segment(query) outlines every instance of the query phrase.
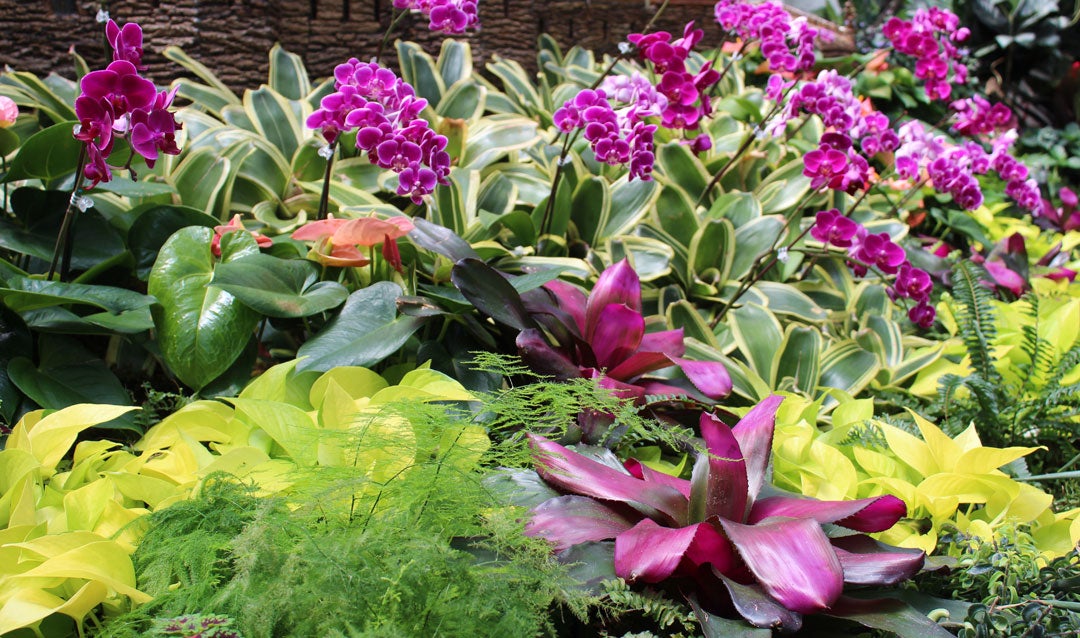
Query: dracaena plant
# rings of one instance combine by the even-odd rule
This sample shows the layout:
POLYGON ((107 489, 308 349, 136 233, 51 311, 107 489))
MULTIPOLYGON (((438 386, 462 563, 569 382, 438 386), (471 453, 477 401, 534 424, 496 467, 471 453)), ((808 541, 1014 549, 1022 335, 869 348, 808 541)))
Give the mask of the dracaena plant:
MULTIPOLYGON (((799 630, 803 615, 829 611, 842 616, 847 601, 842 597, 847 585, 892 586, 914 575, 924 564, 924 553, 881 545, 865 534, 889 530, 906 512, 903 501, 890 495, 851 501, 820 501, 768 490, 769 462, 776 412, 783 398, 773 395, 753 408, 731 429, 710 413, 701 413, 699 427, 706 448, 698 454, 690 481, 661 473, 633 459, 620 465, 611 455, 596 460, 537 435, 529 435, 538 476, 563 494, 533 507, 525 533, 550 540, 558 551, 580 544, 614 539, 613 559, 616 576, 631 582, 669 584, 713 614, 740 616, 754 626, 799 630)), ((945 632, 929 622, 922 628, 927 636, 945 632)))

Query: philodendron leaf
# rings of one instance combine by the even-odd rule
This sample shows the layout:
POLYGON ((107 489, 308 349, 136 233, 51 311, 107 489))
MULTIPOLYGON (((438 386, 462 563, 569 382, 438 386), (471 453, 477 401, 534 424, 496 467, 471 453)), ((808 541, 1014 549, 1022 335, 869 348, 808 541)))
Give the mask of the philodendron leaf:
POLYGON ((11 422, 19 406, 20 396, 16 387, 10 379, 7 370, 9 361, 15 358, 32 356, 33 350, 33 339, 27 327, 17 314, 0 306, 0 419, 11 422))
POLYGON ((132 400, 122 385, 101 359, 81 346, 77 340, 66 336, 42 334, 38 338, 38 356, 35 363, 28 358, 14 357, 8 365, 8 373, 13 383, 32 400, 42 407, 56 409, 79 403, 97 403, 130 404, 132 400))
MULTIPOLYGON (((201 227, 189 227, 176 232, 163 246, 149 278, 148 291, 161 302, 153 311, 159 346, 166 364, 183 383, 198 390, 223 373, 241 353, 259 318, 258 314, 223 289, 211 285, 215 259, 211 252, 212 229, 201 227)), ((222 263, 259 253, 258 247, 249 233, 226 233, 221 240, 222 263)))
POLYGON ((337 366, 371 366, 399 350, 409 338, 425 321, 424 317, 398 316, 396 302, 403 290, 392 282, 379 282, 350 294, 340 313, 317 335, 298 349, 297 356, 301 361, 296 368, 301 371, 311 370, 326 371, 337 366))
POLYGON ((8 279, 7 285, 0 288, 0 298, 10 309, 20 312, 66 304, 92 306, 117 314, 151 305, 154 300, 150 297, 128 289, 95 285, 67 283, 16 276, 8 279))
POLYGON ((156 205, 141 211, 129 228, 127 238, 128 247, 134 257, 137 276, 144 281, 148 276, 160 249, 165 242, 174 232, 189 226, 199 226, 212 227, 218 224, 218 220, 197 209, 182 206, 166 205, 156 205))
POLYGON ((312 261, 296 259, 284 259, 259 253, 221 264, 214 269, 212 284, 228 292, 252 309, 266 316, 281 318, 296 318, 308 316, 334 308, 344 302, 348 296, 348 290, 338 282, 318 281, 318 268, 312 261))

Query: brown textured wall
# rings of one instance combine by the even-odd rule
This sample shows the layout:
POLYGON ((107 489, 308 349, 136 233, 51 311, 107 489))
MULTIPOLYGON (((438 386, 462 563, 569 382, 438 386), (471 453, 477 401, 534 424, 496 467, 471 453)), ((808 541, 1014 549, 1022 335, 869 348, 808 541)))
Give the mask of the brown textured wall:
MULTIPOLYGON (((169 0, 94 2, 82 0, 0 0, 0 65, 43 74, 53 70, 69 77, 74 73, 68 50, 73 45, 94 69, 106 63, 102 26, 94 20, 100 7, 107 6, 113 18, 121 22, 135 21, 144 26, 148 74, 163 85, 177 73, 177 67, 159 53, 173 43, 210 68, 234 89, 255 88, 267 79, 267 53, 275 41, 303 56, 313 77, 328 76, 335 65, 351 57, 367 59, 374 55, 392 16, 392 0, 169 0)), ((629 33, 642 30, 654 13, 648 0, 479 0, 482 31, 465 36, 471 43, 478 68, 496 52, 534 70, 537 38, 542 31, 552 34, 565 48, 575 43, 609 53, 629 33)), ((705 43, 718 42, 719 32, 712 18, 711 3, 700 0, 673 0, 655 27, 679 33, 686 22, 694 18, 707 32, 705 43)), ((429 33, 420 17, 406 16, 393 36, 421 42, 429 52, 436 53, 443 37, 429 33)))

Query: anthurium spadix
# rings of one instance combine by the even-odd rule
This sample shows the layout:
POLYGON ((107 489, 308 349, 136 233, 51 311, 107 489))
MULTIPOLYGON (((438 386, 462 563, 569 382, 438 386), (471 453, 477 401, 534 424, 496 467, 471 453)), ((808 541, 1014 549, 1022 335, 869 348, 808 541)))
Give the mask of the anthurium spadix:
POLYGON ((592 459, 542 437, 529 435, 537 473, 551 486, 564 493, 533 508, 525 533, 545 538, 559 551, 580 543, 614 539, 615 574, 631 582, 660 583, 674 578, 694 585, 702 592, 727 592, 727 602, 720 609, 734 609, 752 624, 793 630, 801 626, 801 614, 828 610, 838 602, 846 585, 892 585, 910 577, 924 565, 923 552, 886 547, 865 535, 890 529, 905 513, 905 503, 892 495, 849 501, 821 501, 772 491, 764 495, 777 409, 783 398, 772 395, 752 409, 731 429, 707 412, 699 420, 704 445, 689 481, 664 474, 631 459, 619 467, 592 459), (823 525, 843 532, 829 537, 823 525))

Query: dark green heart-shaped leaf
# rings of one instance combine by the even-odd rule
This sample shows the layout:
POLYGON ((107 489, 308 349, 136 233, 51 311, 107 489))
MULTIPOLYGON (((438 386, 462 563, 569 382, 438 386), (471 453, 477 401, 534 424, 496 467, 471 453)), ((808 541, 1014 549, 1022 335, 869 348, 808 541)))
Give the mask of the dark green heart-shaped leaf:
POLYGON ((193 226, 213 227, 219 223, 217 219, 206 214, 199 210, 183 206, 158 205, 139 211, 128 232, 128 247, 135 259, 136 273, 140 279, 146 280, 161 248, 171 235, 182 228, 193 226))
MULTIPOLYGON (((158 298, 160 305, 154 307, 154 322, 158 331, 157 340, 166 364, 183 383, 197 390, 225 372, 241 353, 259 318, 257 314, 229 293, 211 284, 215 261, 210 248, 213 230, 201 227, 188 227, 176 232, 164 245, 149 277, 148 288, 150 294, 158 298)), ((225 233, 221 241, 222 261, 227 262, 258 253, 258 247, 249 233, 225 233)))
POLYGON ((308 316, 337 307, 348 298, 348 290, 338 282, 318 281, 319 269, 313 262, 299 259, 285 259, 263 254, 254 254, 243 258, 220 264, 215 268, 212 284, 230 293, 250 308, 266 316, 280 318, 296 318, 308 316))
POLYGON ((0 307, 0 418, 10 424, 18 409, 21 397, 17 388, 8 376, 7 369, 8 365, 12 359, 32 356, 33 350, 33 339, 23 320, 15 313, 4 307, 0 307))
POLYGON ((350 295, 340 313, 316 336, 304 344, 297 352, 297 358, 302 359, 296 368, 301 371, 325 371, 338 366, 372 366, 400 349, 409 338, 425 321, 424 317, 398 316, 396 302, 403 290, 392 282, 378 282, 350 295))
MULTIPOLYGON (((104 362, 81 346, 78 341, 67 337, 55 335, 42 335, 39 341, 39 362, 37 366, 27 357, 15 357, 7 364, 7 374, 20 391, 40 406, 50 409, 59 409, 80 403, 95 403, 119 405, 131 405, 131 399, 121 383, 104 362)), ((138 431, 133 415, 125 416, 98 427, 130 429, 138 431)))

